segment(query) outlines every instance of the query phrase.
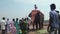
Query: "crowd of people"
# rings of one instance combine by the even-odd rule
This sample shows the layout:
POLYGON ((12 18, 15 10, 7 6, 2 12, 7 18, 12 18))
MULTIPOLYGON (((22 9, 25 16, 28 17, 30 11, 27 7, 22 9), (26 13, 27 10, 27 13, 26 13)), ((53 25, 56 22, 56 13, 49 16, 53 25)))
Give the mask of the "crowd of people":
POLYGON ((41 11, 37 10, 37 7, 35 3, 34 8, 36 9, 32 10, 32 11, 29 15, 29 16, 31 19, 31 20, 28 18, 23 18, 19 20, 18 18, 14 19, 14 17, 11 22, 8 17, 7 19, 4 17, 3 16, 1 23, 0 22, 1 26, 2 34, 21 34, 22 31, 22 34, 27 34, 27 31, 31 30, 29 28, 29 27, 32 23, 33 27, 32 31, 39 30, 43 28, 44 15, 41 11), (36 30, 34 27, 36 24, 36 30), (38 28, 38 26, 39 26, 39 27, 38 28))
POLYGON ((11 22, 8 17, 7 19, 4 17, 3 17, 1 22, 0 23, 0 30, 2 30, 2 33, 0 34, 27 34, 27 31, 28 27, 27 29, 28 25, 27 27, 28 23, 27 24, 28 21, 27 20, 29 19, 27 18, 23 18, 19 20, 18 18, 14 19, 14 17, 11 22))
MULTIPOLYGON (((15 19, 13 18, 12 21, 9 21, 9 18, 7 18, 7 21, 6 18, 4 17, 2 19, 1 23, 0 23, 0 28, 2 30, 2 34, 21 34, 21 31, 22 31, 22 34, 27 34, 27 29, 29 29, 29 18, 25 18, 25 19, 23 18, 19 20, 18 18, 15 19), (22 30, 20 31, 20 30, 22 30)), ((57 33, 60 34, 60 29, 59 28, 60 28, 60 14, 59 14, 59 11, 55 10, 56 9, 56 5, 55 4, 52 4, 50 5, 51 10, 49 14, 49 24, 47 30, 49 32, 49 34, 57 34, 57 33)), ((34 29, 34 24, 36 25, 36 30, 40 30, 41 28, 43 28, 43 22, 44 22, 44 14, 41 11, 37 10, 37 6, 35 4, 34 7, 36 9, 32 10, 32 12, 29 15, 30 18, 31 18, 31 20, 30 23, 33 23, 33 29, 34 29), (39 26, 39 27, 38 27, 39 26)))

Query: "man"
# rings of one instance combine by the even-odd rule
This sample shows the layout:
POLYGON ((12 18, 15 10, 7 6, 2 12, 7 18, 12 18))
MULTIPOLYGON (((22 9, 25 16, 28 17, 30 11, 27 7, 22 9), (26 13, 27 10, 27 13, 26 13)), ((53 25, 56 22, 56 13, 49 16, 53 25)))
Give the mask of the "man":
POLYGON ((56 9, 56 8, 55 4, 51 4, 50 6, 51 10, 49 16, 50 14, 49 24, 47 29, 49 33, 50 34, 55 33, 53 34, 57 34, 58 24, 58 14, 55 9, 56 9))
MULTIPOLYGON (((29 15, 30 19, 31 18, 33 25, 33 30, 34 28, 34 24, 35 16, 37 13, 38 11, 41 17, 40 18, 43 16, 43 13, 38 10, 36 4, 34 6, 35 9, 33 10, 32 11, 29 15)), ((42 24, 43 24, 43 23, 42 22, 42 24)), ((41 29, 41 26, 40 27, 41 29)))
POLYGON ((6 24, 5 17, 3 17, 2 20, 1 24, 2 34, 5 34, 5 28, 6 24))

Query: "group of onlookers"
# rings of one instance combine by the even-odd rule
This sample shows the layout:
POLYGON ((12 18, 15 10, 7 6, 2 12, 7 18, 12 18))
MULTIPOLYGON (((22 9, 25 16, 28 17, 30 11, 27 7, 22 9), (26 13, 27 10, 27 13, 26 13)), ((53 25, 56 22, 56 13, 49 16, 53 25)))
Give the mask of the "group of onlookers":
MULTIPOLYGON (((6 21, 5 17, 3 17, 1 23, 0 23, 0 27, 2 31, 2 34, 21 34, 21 31, 22 31, 22 34, 27 34, 26 32, 27 32, 27 29, 29 29, 29 23, 28 23, 29 22, 28 20, 30 20, 28 18, 25 18, 25 19, 23 18, 20 20, 17 18, 16 19, 12 19, 12 21, 9 21, 8 17, 6 21), (20 31, 20 30, 22 30, 20 31), (28 28, 27 28, 28 27, 28 28)), ((49 34, 57 34, 57 33, 60 34, 60 29, 59 28, 60 28, 60 14, 59 14, 59 11, 55 10, 56 8, 55 4, 52 4, 50 5, 51 10, 49 14, 49 24, 47 30, 49 32, 49 34)), ((31 22, 30 23, 33 23, 33 29, 34 29, 34 24, 36 25, 36 30, 38 30, 39 29, 40 30, 41 28, 43 28, 43 22, 44 22, 44 14, 38 10, 37 10, 37 6, 35 4, 34 7, 36 9, 32 10, 32 12, 29 15, 30 18, 31 18, 31 22), (38 27, 38 26, 40 26, 38 27)))
POLYGON ((14 17, 11 22, 7 17, 7 21, 5 17, 3 17, 1 22, 0 23, 0 27, 2 31, 2 34, 25 34, 27 33, 27 26, 28 28, 27 24, 28 25, 27 21, 28 23, 28 18, 23 19, 25 18, 23 18, 19 20, 18 18, 14 19, 14 17), (23 33, 21 33, 21 32, 22 32, 23 33))

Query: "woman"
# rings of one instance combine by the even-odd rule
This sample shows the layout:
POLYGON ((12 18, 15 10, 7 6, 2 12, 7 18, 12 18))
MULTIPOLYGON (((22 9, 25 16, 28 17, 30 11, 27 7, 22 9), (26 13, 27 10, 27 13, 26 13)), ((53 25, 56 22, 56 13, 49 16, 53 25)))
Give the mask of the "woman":
POLYGON ((11 30, 11 34, 16 34, 16 27, 14 25, 14 21, 16 19, 12 19, 14 20, 9 23, 12 25, 10 26, 11 30))
POLYGON ((9 19, 8 18, 6 24, 7 22, 7 34, 10 34, 11 33, 10 29, 11 31, 9 19))
POLYGON ((17 32, 15 33, 20 34, 19 26, 18 22, 18 18, 16 18, 15 26, 17 31, 17 32))

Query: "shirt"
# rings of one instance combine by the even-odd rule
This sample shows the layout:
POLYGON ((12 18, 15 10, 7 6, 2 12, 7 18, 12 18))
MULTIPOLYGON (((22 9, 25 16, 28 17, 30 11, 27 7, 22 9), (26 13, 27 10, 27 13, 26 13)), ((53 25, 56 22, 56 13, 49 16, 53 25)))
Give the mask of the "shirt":
POLYGON ((53 19, 53 21, 51 25, 53 27, 59 28, 58 27, 58 12, 57 14, 56 10, 52 10, 54 11, 50 11, 50 17, 54 18, 53 19))
POLYGON ((1 23, 1 29, 4 30, 5 30, 6 21, 4 20, 2 20, 1 23))

